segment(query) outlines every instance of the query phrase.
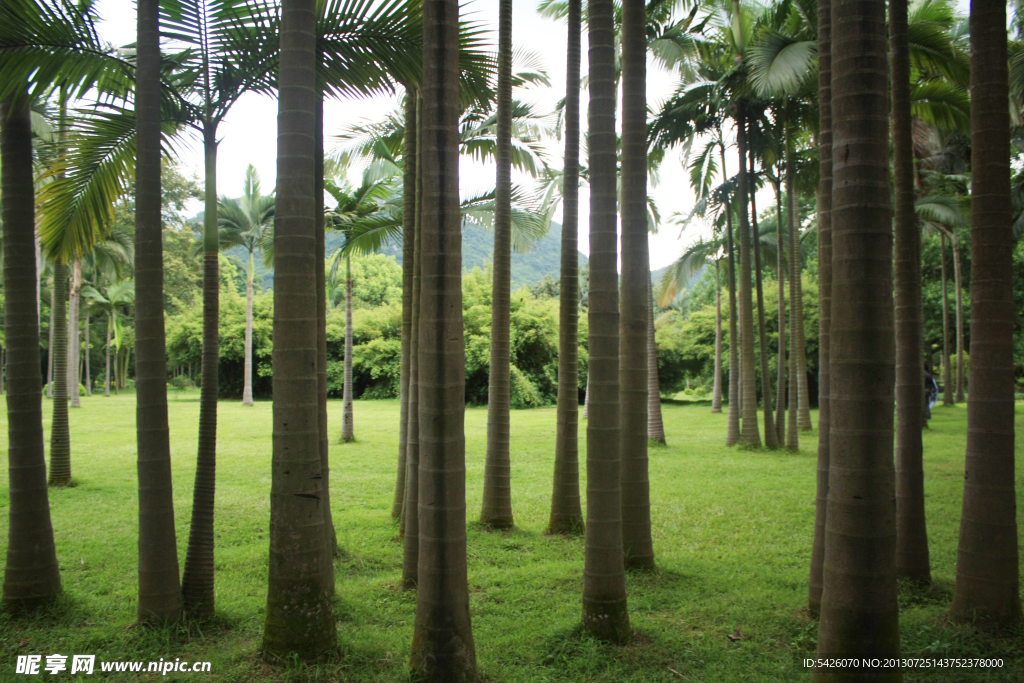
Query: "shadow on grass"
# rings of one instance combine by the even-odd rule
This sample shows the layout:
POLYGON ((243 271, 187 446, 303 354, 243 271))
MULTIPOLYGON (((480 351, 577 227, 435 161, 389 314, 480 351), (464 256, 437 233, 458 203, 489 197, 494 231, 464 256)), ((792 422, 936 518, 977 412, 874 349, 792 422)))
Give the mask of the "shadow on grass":
POLYGON ((954 591, 954 583, 946 580, 934 580, 927 584, 905 579, 900 579, 898 589, 899 609, 923 606, 947 606, 952 602, 954 591))

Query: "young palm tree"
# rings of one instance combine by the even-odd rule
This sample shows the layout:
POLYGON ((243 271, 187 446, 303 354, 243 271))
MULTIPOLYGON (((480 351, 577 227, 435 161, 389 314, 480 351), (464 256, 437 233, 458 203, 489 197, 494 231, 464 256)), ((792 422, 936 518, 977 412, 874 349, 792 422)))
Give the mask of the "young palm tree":
MULTIPOLYGON (((817 651, 828 656, 899 656, 899 635, 895 549, 895 476, 893 466, 893 388, 895 383, 892 284, 892 230, 889 198, 886 22, 884 0, 833 0, 831 7, 831 25, 844 28, 832 33, 833 191, 832 215, 833 261, 830 376, 831 382, 830 464, 822 596, 817 651)), ((873 680, 899 681, 899 670, 873 672, 873 680)), ((837 680, 832 669, 815 669, 812 680, 837 680)))
POLYGON ((1003 3, 972 2, 970 17, 972 166, 971 203, 971 362, 965 483, 957 561, 957 576, 951 616, 959 622, 983 621, 1001 627, 1014 627, 1020 622, 1022 613, 1019 591, 1019 567, 1014 478, 1013 286, 1010 173, 1010 119, 1007 107, 1008 85, 1006 9, 1003 3))
POLYGON ((476 679, 476 656, 470 620, 466 549, 464 397, 465 379, 461 284, 461 214, 459 205, 458 140, 459 94, 459 5, 457 0, 425 0, 424 12, 422 164, 422 202, 421 279, 419 349, 420 439, 419 554, 417 604, 410 664, 414 678, 431 682, 467 683, 476 679))
POLYGON ((578 440, 579 405, 578 386, 578 337, 579 293, 578 232, 580 81, 582 21, 581 16, 581 0, 568 0, 567 63, 565 113, 565 144, 562 199, 563 211, 561 242, 558 392, 557 401, 555 459, 551 513, 548 529, 550 533, 578 533, 584 527, 579 488, 578 440))
POLYGON ((5 311, 4 332, 7 360, 8 455, 10 487, 10 505, 8 542, 3 589, 3 609, 10 612, 31 611, 54 600, 62 591, 49 507, 42 416, 42 392, 39 348, 38 279, 33 255, 35 229, 31 121, 30 111, 22 93, 20 100, 9 99, 0 103, 0 154, 3 233, 5 311))
POLYGON ((106 366, 104 388, 104 395, 109 397, 110 387, 111 348, 120 349, 122 329, 120 308, 133 305, 135 301, 135 283, 131 280, 122 280, 111 283, 102 291, 90 285, 83 287, 82 296, 94 309, 102 312, 107 318, 106 353, 106 366))
POLYGON ((619 383, 619 317, 617 273, 616 196, 615 63, 613 4, 611 0, 589 0, 588 7, 590 51, 589 161, 591 192, 591 246, 589 304, 589 361, 590 395, 587 434, 587 512, 582 623, 584 629, 601 639, 622 642, 630 633, 626 596, 622 539, 619 383))

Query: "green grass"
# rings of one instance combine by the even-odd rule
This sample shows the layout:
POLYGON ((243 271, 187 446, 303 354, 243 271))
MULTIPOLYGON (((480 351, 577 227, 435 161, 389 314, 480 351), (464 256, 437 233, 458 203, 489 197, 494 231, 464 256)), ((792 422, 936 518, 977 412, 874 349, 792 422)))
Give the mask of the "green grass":
MULTIPOLYGON (((480 672, 488 682, 808 681, 800 659, 813 653, 817 626, 806 614, 806 588, 813 520, 817 432, 802 433, 799 454, 723 447, 727 414, 711 415, 708 403, 664 405, 668 448, 650 448, 652 511, 658 572, 628 577, 629 606, 636 637, 624 647, 603 646, 577 632, 582 588, 583 540, 543 535, 549 511, 555 428, 554 408, 513 412, 513 493, 517 527, 509 533, 493 533, 474 523, 480 507, 486 431, 486 408, 468 409, 466 419, 471 610, 480 672), (749 640, 730 641, 738 628, 749 640)), ((356 443, 338 444, 342 402, 330 402, 333 512, 341 554, 336 561, 338 652, 318 664, 267 665, 259 657, 267 573, 272 405, 263 401, 248 409, 233 401, 220 403, 216 523, 217 619, 203 626, 135 629, 136 606, 137 497, 135 471, 134 394, 116 396, 83 398, 81 409, 71 411, 74 488, 51 489, 51 507, 65 594, 57 606, 29 620, 0 616, 0 680, 14 679, 15 654, 95 654, 102 660, 210 659, 213 674, 97 675, 97 680, 324 681, 405 681, 415 608, 414 594, 399 590, 402 550, 389 515, 395 476, 398 404, 394 401, 356 402, 356 443)), ((925 591, 901 588, 902 653, 1004 658, 1003 670, 907 672, 904 681, 1024 681, 1024 631, 996 636, 946 622, 953 586, 965 447, 966 409, 938 408, 925 436, 927 504, 934 586, 925 591)), ((183 564, 190 514, 198 418, 198 392, 170 393, 170 416, 179 555, 183 564)), ((8 490, 0 488, 0 508, 8 505, 8 490)), ((6 467, 6 450, 0 452, 0 467, 6 467)), ((53 680, 74 680, 66 671, 53 680)))

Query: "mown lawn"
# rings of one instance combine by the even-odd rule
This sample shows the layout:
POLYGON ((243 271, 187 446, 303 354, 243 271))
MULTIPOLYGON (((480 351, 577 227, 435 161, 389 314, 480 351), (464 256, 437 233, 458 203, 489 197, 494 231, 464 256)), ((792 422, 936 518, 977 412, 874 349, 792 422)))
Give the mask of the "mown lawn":
MULTIPOLYGON (((726 414, 712 415, 708 403, 663 405, 669 447, 650 449, 656 574, 629 576, 629 606, 636 637, 625 647, 600 645, 577 632, 582 588, 583 540, 543 535, 549 511, 555 427, 554 408, 512 412, 513 489, 517 528, 509 533, 493 533, 474 523, 480 504, 486 431, 486 409, 468 409, 466 421, 471 605, 479 668, 485 682, 808 681, 800 659, 813 653, 817 626, 806 614, 806 587, 813 522, 817 432, 802 433, 800 453, 724 448, 726 414)), ((244 408, 236 400, 220 403, 216 523, 217 619, 203 626, 135 629, 137 524, 134 395, 83 398, 81 409, 71 410, 74 488, 51 490, 51 507, 65 595, 56 607, 30 620, 0 616, 0 679, 75 680, 71 675, 14 676, 16 654, 96 654, 98 660, 210 660, 213 673, 79 676, 81 680, 254 681, 405 681, 415 606, 414 595, 399 590, 402 550, 390 512, 397 461, 397 401, 356 402, 356 443, 340 445, 341 401, 330 402, 333 511, 341 554, 336 560, 338 653, 318 664, 267 665, 258 656, 266 591, 271 445, 271 403, 244 408)), ((927 506, 934 584, 928 591, 901 588, 903 653, 1004 658, 1003 669, 906 672, 904 681, 1024 681, 1024 631, 994 636, 945 622, 954 581, 966 427, 966 408, 938 408, 925 437, 927 506)), ((171 394, 170 411, 179 555, 183 564, 189 525, 198 418, 198 393, 171 394)), ((0 518, 6 519, 7 489, 0 489, 0 518)), ((1024 491, 1024 467, 1018 467, 1018 490, 1024 491)), ((6 469, 6 449, 0 451, 0 467, 6 469)))

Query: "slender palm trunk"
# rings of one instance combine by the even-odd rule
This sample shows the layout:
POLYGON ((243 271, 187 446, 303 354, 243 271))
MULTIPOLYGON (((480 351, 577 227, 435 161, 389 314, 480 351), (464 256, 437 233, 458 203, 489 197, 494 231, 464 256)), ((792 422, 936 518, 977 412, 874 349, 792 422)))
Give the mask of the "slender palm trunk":
POLYGON ((655 312, 653 296, 653 284, 648 276, 648 319, 647 342, 648 382, 648 426, 647 435, 649 439, 665 446, 666 442, 661 406, 656 340, 655 317, 655 312))
POLYGON ((1018 539, 1015 510, 1014 433, 1015 416, 1013 358, 1014 296, 1009 113, 1006 105, 1008 96, 1006 5, 998 2, 973 2, 970 13, 972 166, 971 239, 971 359, 965 482, 957 560, 956 588, 950 613, 953 620, 970 623, 980 621, 996 627, 1013 628, 1021 622, 1018 539))
POLYGON ((585 392, 584 406, 583 415, 584 419, 589 419, 590 386, 590 378, 589 355, 588 356, 588 371, 587 382, 585 392))
MULTIPOLYGON (((832 212, 833 262, 830 368, 831 385, 830 464, 822 596, 817 646, 819 657, 898 657, 900 647, 895 556, 895 476, 893 464, 894 390, 895 380, 892 281, 892 224, 889 200, 889 169, 887 71, 885 0, 833 0, 832 25, 843 28, 833 33, 832 91, 833 123, 833 197, 832 212)), ((900 669, 877 670, 852 676, 846 671, 818 667, 813 674, 813 681, 857 680, 899 681, 900 669)))
POLYGON ((348 443, 354 440, 353 390, 352 381, 353 357, 353 344, 352 297, 353 285, 351 267, 351 256, 346 256, 346 296, 344 354, 343 418, 342 431, 342 441, 348 443))
POLYGON ((512 98, 511 94, 512 48, 512 0, 499 0, 497 111, 496 150, 496 181, 490 351, 488 394, 487 442, 481 516, 481 523, 497 528, 509 528, 514 524, 511 499, 511 466, 509 450, 510 428, 510 289, 511 267, 511 144, 512 98))
MULTIPOLYGON (((751 182, 749 198, 751 206, 753 248, 755 264, 755 279, 758 314, 758 334, 765 432, 765 445, 773 449, 778 447, 778 441, 776 437, 774 413, 772 405, 772 396, 771 377, 769 369, 767 337, 764 304, 761 250, 755 197, 756 189, 751 182)), ((749 157, 751 178, 753 178, 755 158, 752 150, 749 157)))
POLYGON ((942 363, 943 377, 943 405, 954 405, 949 336, 949 317, 948 290, 946 266, 946 237, 944 233, 940 233, 940 256, 941 270, 943 326, 942 349, 943 359, 942 363))
POLYGON ((831 55, 832 39, 831 0, 819 0, 818 8, 819 112, 819 160, 820 178, 818 194, 819 304, 819 431, 816 480, 815 521, 808 594, 808 609, 815 617, 820 613, 825 545, 825 529, 829 476, 830 412, 830 373, 832 258, 832 182, 833 178, 831 55))
POLYGON ((254 267, 254 254, 250 249, 246 286, 246 317, 243 377, 243 390, 242 405, 253 406, 252 385, 252 344, 253 322, 253 289, 254 267))
POLYGON ((578 248, 579 122, 581 47, 581 0, 568 0, 567 66, 565 112, 565 142, 563 184, 563 215, 561 241, 558 392, 557 399, 555 463, 551 512, 548 533, 578 533, 584 526, 580 496, 578 450, 579 407, 578 376, 578 327, 579 305, 578 248))
POLYGON ((392 519, 402 518, 401 529, 404 534, 405 519, 403 513, 406 483, 408 428, 410 355, 412 312, 412 280, 414 261, 414 230, 416 190, 416 169, 415 162, 417 151, 416 94, 413 88, 407 86, 405 100, 405 129, 403 171, 403 212, 402 341, 400 379, 400 412, 398 468, 391 514, 392 519))
POLYGON ((742 427, 740 442, 747 445, 761 447, 761 441, 757 415, 756 370, 755 362, 752 281, 752 243, 750 234, 746 131, 745 103, 741 100, 737 105, 736 120, 739 164, 737 193, 739 197, 740 265, 740 315, 742 403, 742 427))
POLYGON ((316 184, 315 176, 317 104, 315 36, 316 16, 314 0, 286 0, 282 3, 278 133, 278 186, 275 223, 274 347, 273 352, 273 443, 269 573, 263 649, 267 656, 294 654, 313 659, 336 646, 336 627, 329 583, 323 571, 326 550, 323 506, 325 502, 319 430, 316 268, 323 268, 316 260, 316 184))
MULTIPOLYGON (((739 362, 739 343, 737 337, 737 313, 736 276, 731 207, 726 203, 726 221, 727 239, 726 244, 728 261, 729 331, 729 382, 728 393, 729 409, 727 425, 726 446, 732 446, 740 440, 740 407, 739 384, 740 373, 739 362)), ((723 177, 727 178, 724 142, 720 144, 723 177)))
POLYGON ((956 303, 956 330, 957 352, 956 379, 956 387, 955 402, 962 403, 965 399, 964 372, 964 333, 962 299, 962 280, 958 241, 955 237, 951 240, 953 256, 956 303))
POLYGON ((890 0, 889 8, 892 85, 892 123, 894 186, 896 376, 897 433, 896 438, 896 481, 897 529, 896 574, 922 584, 930 582, 930 569, 926 528, 922 438, 924 401, 923 314, 921 295, 921 249, 920 230, 914 210, 915 193, 910 85, 910 67, 907 0, 890 0))
POLYGON ((182 582, 183 606, 188 617, 203 619, 212 615, 214 610, 214 508, 216 473, 216 444, 219 343, 219 235, 217 221, 216 171, 217 154, 216 125, 208 121, 204 130, 205 154, 205 202, 203 244, 203 337, 198 449, 190 530, 182 582))
POLYGON ((39 348, 38 275, 31 256, 35 234, 31 115, 27 105, 8 101, 0 103, 0 160, 4 258, 3 277, 6 300, 4 314, 5 343, 9 361, 9 391, 6 401, 7 413, 9 490, 9 527, 3 590, 3 610, 7 612, 31 612, 57 598, 62 590, 49 506, 43 430, 41 373, 39 348))
POLYGON ((721 297, 721 289, 719 273, 720 260, 715 260, 715 280, 716 326, 714 372, 711 412, 720 414, 722 401, 722 324, 721 297))
POLYGON ((53 278, 51 275, 51 292, 50 309, 48 331, 48 350, 47 373, 46 398, 52 398, 53 384, 53 375, 54 371, 53 364, 53 340, 54 318, 55 290, 53 284, 53 278))
POLYGON ((85 326, 84 363, 84 370, 86 394, 88 396, 92 395, 90 359, 90 316, 86 316, 85 321, 85 326))
POLYGON ((801 266, 800 249, 796 225, 796 206, 794 190, 794 181, 795 173, 790 124, 787 117, 785 125, 786 183, 787 226, 788 236, 788 260, 790 299, 790 342, 788 392, 788 415, 786 448, 792 451, 799 451, 798 400, 801 377, 798 358, 802 344, 802 312, 799 295, 801 266))
POLYGON ((626 595, 622 538, 619 379, 619 292, 617 280, 616 187, 617 163, 616 154, 613 2, 609 0, 588 0, 590 81, 589 140, 591 195, 590 221, 589 370, 591 393, 591 418, 587 426, 587 504, 582 625, 585 630, 602 640, 623 641, 630 633, 626 595))
POLYGON ((80 296, 82 275, 80 259, 75 259, 70 272, 69 306, 68 311, 67 382, 68 397, 70 401, 70 407, 75 408, 81 407, 79 394, 80 374, 80 349, 81 343, 79 326, 80 310, 80 296))
POLYGON ((111 309, 108 319, 108 325, 106 341, 105 362, 104 397, 110 397, 111 375, 111 341, 114 311, 111 309))
POLYGON ((419 385, 420 438, 419 553, 417 606, 410 660, 413 678, 432 683, 462 683, 476 680, 476 658, 470 618, 466 550, 464 397, 465 375, 461 280, 461 219, 459 201, 459 63, 459 0, 426 0, 423 12, 424 32, 422 214, 419 385))
MULTIPOLYGON (((785 286, 786 276, 785 257, 783 219, 779 182, 775 181, 774 188, 776 198, 777 220, 777 262, 778 296, 778 327, 779 331, 778 348, 778 363, 776 413, 776 421, 775 426, 779 445, 787 443, 786 432, 786 384, 787 380, 786 361, 786 309, 785 286)), ((829 0, 820 0, 821 3, 829 0)))
POLYGON ((163 299, 163 257, 161 223, 160 113, 159 87, 160 69, 158 1, 140 0, 138 4, 138 31, 136 111, 137 115, 135 270, 136 292, 135 316, 137 360, 136 366, 137 408, 136 412, 139 490, 139 589, 138 614, 140 621, 158 623, 172 622, 178 620, 182 608, 173 504, 166 389, 166 359, 163 299))
POLYGON ((50 466, 49 485, 69 485, 71 478, 70 432, 69 428, 67 378, 67 343, 68 339, 66 309, 68 276, 67 267, 59 256, 53 263, 54 279, 54 374, 53 381, 54 389, 51 431, 50 466))

